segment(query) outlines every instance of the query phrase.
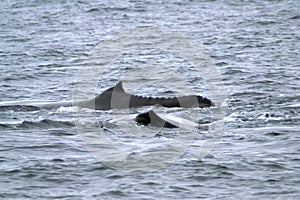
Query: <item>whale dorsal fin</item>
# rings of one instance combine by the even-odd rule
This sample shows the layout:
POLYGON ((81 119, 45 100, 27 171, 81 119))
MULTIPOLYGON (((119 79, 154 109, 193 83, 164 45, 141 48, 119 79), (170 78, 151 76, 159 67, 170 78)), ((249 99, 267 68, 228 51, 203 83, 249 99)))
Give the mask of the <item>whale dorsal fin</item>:
POLYGON ((123 87, 123 83, 124 82, 120 81, 113 87, 113 90, 114 92, 125 93, 125 91, 123 87))
POLYGON ((145 125, 145 126, 150 125, 158 127, 176 128, 178 128, 179 127, 169 122, 162 118, 158 115, 152 110, 149 111, 144 113, 142 113, 136 116, 135 120, 137 123, 145 125))

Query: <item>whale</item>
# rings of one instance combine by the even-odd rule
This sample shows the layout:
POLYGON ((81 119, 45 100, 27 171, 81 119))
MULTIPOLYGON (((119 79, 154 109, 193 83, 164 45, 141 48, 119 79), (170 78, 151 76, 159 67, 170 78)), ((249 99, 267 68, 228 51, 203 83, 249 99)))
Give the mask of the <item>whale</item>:
POLYGON ((175 128, 179 128, 179 126, 174 124, 174 123, 166 121, 165 119, 158 115, 155 111, 151 110, 150 111, 144 112, 137 115, 134 120, 136 121, 138 125, 140 125, 149 126, 147 125, 158 127, 175 128))
MULTIPOLYGON (((62 107, 79 106, 77 107, 99 110, 124 109, 136 107, 158 105, 164 107, 185 107, 183 108, 199 107, 201 108, 214 106, 214 103, 209 99, 205 97, 198 95, 190 95, 175 97, 149 97, 130 94, 125 91, 123 87, 123 82, 119 81, 116 85, 107 89, 100 94, 92 98, 85 100, 78 101, 58 102, 37 102, 22 104, 18 102, 8 105, 9 106, 19 106, 36 107, 48 109, 53 109, 62 107)), ((5 104, 1 105, 5 107, 5 104)))
POLYGON ((161 127, 170 128, 181 128, 187 130, 194 130, 199 128, 199 124, 192 121, 188 119, 182 117, 178 117, 169 113, 163 113, 155 111, 152 108, 151 110, 138 114, 134 119, 135 122, 139 125, 149 126, 158 127, 163 128, 161 127))
POLYGON ((74 102, 73 105, 85 108, 89 108, 97 110, 123 109, 128 108, 146 106, 159 105, 163 107, 183 107, 187 108, 196 107, 210 107, 214 105, 212 101, 207 98, 203 97, 199 95, 190 95, 175 97, 168 97, 170 98, 162 97, 148 97, 130 94, 125 91, 123 87, 123 82, 119 81, 116 85, 106 90, 99 95, 89 100, 84 101, 74 102))

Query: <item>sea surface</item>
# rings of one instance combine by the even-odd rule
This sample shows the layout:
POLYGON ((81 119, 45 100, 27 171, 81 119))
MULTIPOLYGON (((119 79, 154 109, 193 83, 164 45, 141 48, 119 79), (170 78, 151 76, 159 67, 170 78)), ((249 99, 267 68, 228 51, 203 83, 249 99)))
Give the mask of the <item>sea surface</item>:
MULTIPOLYGON (((230 0, 209 1, 183 0, 162 1, 158 0, 103 1, 33 0, 24 1, 4 0, 0 2, 0 199, 300 199, 300 0, 254 0, 250 1, 230 0), (130 93, 146 96, 161 96, 170 97, 179 94, 196 93, 214 99, 216 93, 225 98, 214 108, 167 108, 151 107, 128 109, 115 109, 111 111, 96 111, 74 107, 64 107, 45 109, 30 105, 46 102, 70 101, 84 93, 95 95, 116 84, 119 80, 123 80, 124 89, 130 93), (210 57, 210 63, 198 68, 187 59, 161 48, 155 42, 147 48, 137 48, 133 51, 123 52, 117 39, 113 42, 114 53, 119 53, 117 57, 107 57, 110 46, 102 46, 106 41, 133 30, 149 29, 154 30, 166 30, 196 41, 175 48, 187 53, 200 47, 204 50, 197 52, 210 57), (153 108, 200 124, 197 129, 164 129, 137 125, 133 120, 136 114, 153 108), (101 70, 82 80, 82 69, 89 69, 90 65, 101 70), (218 84, 223 90, 217 92, 210 81, 215 76, 219 77, 218 84), (97 59, 109 58, 111 62, 97 63, 92 62, 96 55, 97 59), (83 82, 93 80, 93 85, 89 87, 76 87, 83 82), (221 107, 224 113, 216 116, 216 107, 221 107), (204 69, 216 69, 208 77, 204 69)), ((155 36, 146 34, 141 36, 128 34, 128 40, 133 47, 155 36)), ((162 41, 167 43, 173 39, 169 36, 162 41)), ((161 37, 161 32, 157 31, 157 37, 161 37)))

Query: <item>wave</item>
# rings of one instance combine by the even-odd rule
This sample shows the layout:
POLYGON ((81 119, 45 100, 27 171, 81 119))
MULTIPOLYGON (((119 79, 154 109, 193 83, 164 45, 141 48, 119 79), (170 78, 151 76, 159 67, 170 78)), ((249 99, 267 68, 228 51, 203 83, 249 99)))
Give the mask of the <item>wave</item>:
POLYGON ((40 107, 32 105, 0 105, 0 111, 6 111, 11 110, 19 112, 21 111, 25 112, 23 111, 33 111, 40 110, 40 107))
POLYGON ((0 123, 0 128, 23 128, 27 129, 34 128, 40 128, 44 129, 51 128, 60 128, 73 127, 74 125, 74 123, 70 121, 60 121, 48 119, 41 119, 43 120, 35 121, 31 121, 25 120, 18 123, 0 123))
POLYGON ((8 111, 8 110, 24 112, 25 111, 34 111, 39 110, 43 108, 48 109, 54 109, 66 106, 66 107, 71 106, 72 106, 72 102, 67 102, 43 101, 10 101, 6 102, 1 102, 0 105, 0 111, 8 111))

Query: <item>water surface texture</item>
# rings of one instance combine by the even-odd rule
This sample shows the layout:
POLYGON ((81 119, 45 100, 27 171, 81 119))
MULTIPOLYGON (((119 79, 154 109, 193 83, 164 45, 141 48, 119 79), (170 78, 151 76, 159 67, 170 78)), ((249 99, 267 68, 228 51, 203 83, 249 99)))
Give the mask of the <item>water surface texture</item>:
MULTIPOLYGON (((154 0, 144 1, 63 1, 31 0, 27 1, 5 0, 0 3, 0 199, 203 199, 300 199, 300 62, 299 58, 300 36, 300 4, 299 0, 249 1, 228 0, 212 1, 158 1, 154 0), (153 172, 129 171, 118 170, 104 164, 90 153, 77 132, 73 109, 64 107, 50 110, 42 109, 32 106, 6 106, 11 102, 67 101, 72 99, 74 86, 79 71, 99 43, 126 30, 148 26, 164 28, 189 36, 202 45, 217 67, 221 75, 225 90, 227 105, 224 130, 220 139, 206 157, 199 159, 199 149, 206 138, 207 128, 210 124, 210 109, 200 109, 200 116, 193 118, 186 109, 183 114, 186 118, 196 121, 200 119, 201 126, 190 148, 178 159, 169 165, 153 172)), ((114 60, 99 82, 96 94, 113 85, 124 75, 124 89, 136 94, 148 96, 171 96, 182 87, 176 79, 166 72, 163 65, 182 74, 187 68, 188 80, 194 91, 209 97, 210 93, 200 75, 192 72, 192 68, 182 59, 158 49, 149 49, 130 53, 114 60), (154 70, 146 67, 150 66, 158 66, 154 70), (151 76, 146 72, 151 70, 151 76)), ((159 131, 154 128, 140 127, 121 118, 127 113, 121 110, 117 112, 120 120, 111 120, 112 116, 110 111, 100 111, 96 113, 100 129, 105 131, 114 140, 134 155, 141 153, 146 156, 155 153, 156 145, 161 145, 172 139, 174 133, 170 130, 159 131), (121 135, 120 127, 124 130, 139 130, 131 135, 121 135), (153 135, 144 135, 145 130, 152 131, 153 135)), ((142 108, 129 111, 133 115, 146 110, 142 108)), ((91 112, 87 110, 80 110, 83 115, 91 112)), ((169 151, 176 151, 176 147, 171 147, 169 151)), ((174 114, 181 109, 174 109, 174 114)), ((86 123, 91 122, 87 116, 86 123)))

